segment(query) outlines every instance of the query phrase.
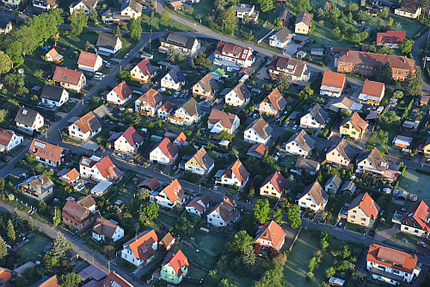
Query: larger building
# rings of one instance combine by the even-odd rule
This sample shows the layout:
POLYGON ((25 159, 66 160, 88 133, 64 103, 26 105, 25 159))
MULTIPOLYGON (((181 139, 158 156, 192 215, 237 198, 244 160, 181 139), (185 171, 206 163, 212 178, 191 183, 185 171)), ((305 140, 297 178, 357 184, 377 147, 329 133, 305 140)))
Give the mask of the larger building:
POLYGON ((222 66, 228 66, 232 69, 240 70, 240 68, 244 68, 249 67, 255 62, 256 57, 252 55, 253 51, 251 48, 243 48, 243 47, 227 43, 220 41, 218 44, 214 54, 215 55, 214 64, 222 66))
POLYGON ((160 37, 160 41, 161 45, 158 50, 162 53, 167 53, 170 49, 174 49, 177 53, 181 53, 185 57, 194 57, 200 48, 200 44, 197 38, 195 37, 168 31, 164 31, 162 36, 160 37))
POLYGON ((311 74, 305 62, 300 61, 292 58, 287 58, 279 56, 273 56, 269 65, 268 70, 269 75, 273 78, 277 79, 281 73, 286 76, 289 81, 294 84, 306 85, 310 78, 311 74))

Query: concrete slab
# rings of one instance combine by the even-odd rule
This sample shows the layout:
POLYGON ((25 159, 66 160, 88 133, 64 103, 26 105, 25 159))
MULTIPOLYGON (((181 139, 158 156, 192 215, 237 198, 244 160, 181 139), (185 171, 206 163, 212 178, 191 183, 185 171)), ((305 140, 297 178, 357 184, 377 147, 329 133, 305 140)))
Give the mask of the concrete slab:
POLYGON ((91 150, 97 150, 99 146, 98 144, 92 141, 88 141, 83 147, 84 149, 91 150))

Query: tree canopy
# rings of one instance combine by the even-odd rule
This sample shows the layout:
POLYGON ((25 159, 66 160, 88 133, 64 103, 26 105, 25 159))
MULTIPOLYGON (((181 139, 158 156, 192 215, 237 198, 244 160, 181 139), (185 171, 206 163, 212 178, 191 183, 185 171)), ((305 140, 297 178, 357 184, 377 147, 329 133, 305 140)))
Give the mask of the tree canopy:
POLYGON ((417 96, 421 95, 423 87, 423 80, 421 70, 418 66, 415 71, 415 73, 409 72, 408 76, 406 78, 402 83, 402 85, 407 93, 412 96, 417 96))
POLYGON ((2 51, 0 51, 0 75, 4 74, 9 72, 12 67, 13 64, 12 61, 9 56, 2 51))
POLYGON ((301 226, 302 222, 300 215, 300 206, 296 205, 294 205, 290 207, 288 211, 288 221, 290 225, 293 229, 297 229, 301 226))
POLYGON ((56 239, 52 242, 51 247, 51 248, 48 253, 49 256, 54 257, 59 260, 65 257, 67 253, 70 248, 70 244, 65 237, 59 230, 57 233, 56 239))
POLYGON ((141 37, 142 29, 141 22, 141 18, 131 18, 130 25, 130 35, 132 39, 139 41, 141 37))
POLYGON ((71 30, 74 35, 78 36, 82 33, 84 28, 88 26, 88 15, 85 13, 83 7, 79 9, 75 10, 69 18, 70 22, 71 30))
POLYGON ((269 218, 272 212, 270 208, 270 204, 268 200, 266 199, 259 199, 253 208, 253 215, 254 219, 258 224, 262 224, 266 222, 269 218))
POLYGON ((387 60, 386 63, 381 62, 378 67, 375 78, 378 82, 388 83, 392 80, 393 76, 392 72, 392 68, 390 60, 387 60))

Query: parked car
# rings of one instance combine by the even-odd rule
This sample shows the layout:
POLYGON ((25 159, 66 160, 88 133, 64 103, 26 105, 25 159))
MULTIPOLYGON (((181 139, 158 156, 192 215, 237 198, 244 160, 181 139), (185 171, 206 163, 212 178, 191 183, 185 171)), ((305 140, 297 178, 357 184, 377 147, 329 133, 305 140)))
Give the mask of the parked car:
POLYGON ((298 125, 294 125, 292 128, 293 131, 296 131, 298 129, 298 125))
POLYGON ((177 91, 173 94, 173 98, 174 96, 175 98, 179 96, 178 95, 181 93, 178 91, 177 91))
POLYGON ((124 57, 124 59, 127 59, 129 57, 129 53, 127 53, 124 57))
POLYGON ((418 241, 417 244, 418 245, 423 246, 421 247, 426 247, 426 243, 422 241, 418 241))

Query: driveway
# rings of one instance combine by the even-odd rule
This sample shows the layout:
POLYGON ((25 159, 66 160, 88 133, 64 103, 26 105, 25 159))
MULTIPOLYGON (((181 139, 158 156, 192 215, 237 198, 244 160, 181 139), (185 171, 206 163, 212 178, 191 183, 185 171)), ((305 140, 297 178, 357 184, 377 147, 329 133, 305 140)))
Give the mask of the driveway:
POLYGON ((396 234, 400 232, 400 226, 399 224, 395 224, 392 228, 376 232, 375 236, 374 237, 375 241, 378 241, 383 242, 389 239, 395 235, 393 234, 396 234))
POLYGON ((291 43, 292 44, 288 44, 285 48, 284 51, 284 55, 287 55, 291 57, 297 52, 298 48, 299 48, 303 45, 299 44, 291 43))

